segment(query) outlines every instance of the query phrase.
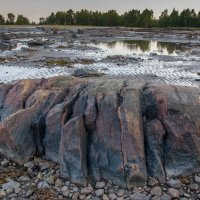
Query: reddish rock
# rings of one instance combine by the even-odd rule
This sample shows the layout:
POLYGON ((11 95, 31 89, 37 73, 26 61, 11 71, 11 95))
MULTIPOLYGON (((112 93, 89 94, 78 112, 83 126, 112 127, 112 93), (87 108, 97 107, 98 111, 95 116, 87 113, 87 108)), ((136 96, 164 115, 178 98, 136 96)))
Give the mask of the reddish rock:
POLYGON ((86 182, 87 172, 87 134, 86 130, 84 126, 84 120, 83 116, 79 116, 72 119, 65 124, 62 130, 61 137, 60 150, 59 154, 60 156, 61 172, 62 176, 70 180, 74 183, 81 185, 86 186, 87 180, 86 182))

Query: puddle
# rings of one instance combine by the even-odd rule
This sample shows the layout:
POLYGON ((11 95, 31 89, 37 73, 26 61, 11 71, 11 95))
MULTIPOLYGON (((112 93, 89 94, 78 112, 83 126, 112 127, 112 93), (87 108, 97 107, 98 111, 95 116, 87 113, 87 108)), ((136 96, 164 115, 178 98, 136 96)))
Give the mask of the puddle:
POLYGON ((179 53, 184 52, 184 48, 180 45, 174 43, 162 42, 154 41, 134 40, 124 40, 122 41, 118 41, 107 43, 96 43, 98 44, 93 43, 89 43, 88 46, 92 46, 97 47, 103 50, 108 52, 111 55, 125 55, 140 54, 144 54, 148 55, 152 54, 163 55, 168 55, 177 56, 179 53))

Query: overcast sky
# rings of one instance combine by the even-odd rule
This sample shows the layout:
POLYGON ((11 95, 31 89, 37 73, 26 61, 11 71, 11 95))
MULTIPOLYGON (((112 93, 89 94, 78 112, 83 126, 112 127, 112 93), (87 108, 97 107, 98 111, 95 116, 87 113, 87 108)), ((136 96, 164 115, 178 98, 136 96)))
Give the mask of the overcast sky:
POLYGON ((110 9, 116 9, 120 14, 131 9, 138 9, 142 10, 146 8, 153 9, 157 17, 163 9, 167 9, 171 11, 173 7, 174 8, 181 10, 185 8, 193 8, 197 10, 195 11, 200 11, 200 0, 0 0, 0 14, 7 15, 7 13, 12 12, 17 15, 18 14, 22 14, 27 17, 34 21, 38 21, 39 17, 45 17, 49 15, 53 11, 73 9, 74 10, 79 10, 83 8, 87 9, 103 11, 106 11, 110 9))

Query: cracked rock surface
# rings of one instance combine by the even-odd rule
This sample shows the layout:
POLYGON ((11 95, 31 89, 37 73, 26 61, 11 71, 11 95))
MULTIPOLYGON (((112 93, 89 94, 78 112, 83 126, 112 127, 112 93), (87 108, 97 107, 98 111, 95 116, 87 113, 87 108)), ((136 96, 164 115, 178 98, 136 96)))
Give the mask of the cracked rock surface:
POLYGON ((60 77, 55 77, 50 79, 32 80, 24 80, 8 84, 0 84, 0 154, 22 165, 36 154, 59 164, 61 175, 75 184, 86 186, 89 181, 97 182, 103 180, 110 180, 115 184, 125 188, 130 188, 146 184, 148 176, 154 177, 162 181, 172 177, 200 172, 200 96, 200 90, 196 88, 161 84, 150 84, 140 83, 136 80, 113 79, 109 80, 99 79, 83 79, 60 77))

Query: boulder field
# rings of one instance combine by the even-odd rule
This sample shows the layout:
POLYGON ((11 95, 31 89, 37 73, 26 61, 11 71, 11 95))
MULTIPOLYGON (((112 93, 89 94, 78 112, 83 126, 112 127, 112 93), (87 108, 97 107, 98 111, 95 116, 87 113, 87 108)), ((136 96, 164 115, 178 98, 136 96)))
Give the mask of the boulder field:
POLYGON ((182 176, 195 173, 200 171, 200 89, 196 88, 161 84, 145 84, 132 80, 114 79, 110 80, 98 79, 82 79, 66 77, 58 77, 49 79, 31 80, 24 80, 8 84, 0 84, 0 154, 22 165, 35 155, 40 155, 49 160, 59 163, 62 176, 76 184, 85 186, 88 181, 110 180, 115 184, 130 189, 136 185, 145 185, 148 177, 155 177, 162 181, 175 176, 182 176))

